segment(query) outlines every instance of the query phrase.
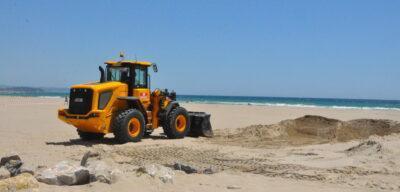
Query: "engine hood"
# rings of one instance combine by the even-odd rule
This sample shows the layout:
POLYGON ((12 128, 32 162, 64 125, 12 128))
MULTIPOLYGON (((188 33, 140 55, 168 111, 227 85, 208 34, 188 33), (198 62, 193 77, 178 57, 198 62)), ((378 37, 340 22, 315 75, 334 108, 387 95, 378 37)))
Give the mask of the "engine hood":
POLYGON ((102 91, 105 90, 111 90, 113 89, 125 87, 126 90, 128 88, 127 84, 115 81, 111 81, 113 82, 108 82, 98 83, 100 82, 93 83, 79 84, 71 86, 71 89, 91 89, 96 92, 102 91))

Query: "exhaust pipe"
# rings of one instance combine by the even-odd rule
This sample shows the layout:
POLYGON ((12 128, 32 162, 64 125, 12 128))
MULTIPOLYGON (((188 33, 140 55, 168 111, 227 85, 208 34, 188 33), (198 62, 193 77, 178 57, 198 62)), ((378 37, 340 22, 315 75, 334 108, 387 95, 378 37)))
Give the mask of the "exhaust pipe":
POLYGON ((105 82, 105 72, 103 68, 104 67, 99 66, 100 76, 100 83, 101 83, 105 82))

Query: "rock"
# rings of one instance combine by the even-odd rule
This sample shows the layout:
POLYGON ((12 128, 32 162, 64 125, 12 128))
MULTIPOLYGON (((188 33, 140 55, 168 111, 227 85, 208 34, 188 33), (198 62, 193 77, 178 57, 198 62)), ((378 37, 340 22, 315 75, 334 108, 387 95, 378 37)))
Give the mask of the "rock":
POLYGON ((220 171, 216 168, 214 167, 210 167, 208 168, 207 168, 201 171, 203 172, 200 173, 207 174, 213 174, 218 172, 220 171))
POLYGON ((113 169, 113 171, 110 166, 108 166, 105 162, 101 161, 96 161, 90 163, 87 168, 88 168, 90 176, 90 180, 93 181, 98 181, 104 183, 111 184, 116 182, 121 172, 117 169, 113 169))
POLYGON ((14 154, 8 154, 10 155, 6 155, 6 156, 1 158, 0 163, 0 167, 3 166, 8 162, 12 160, 15 160, 22 161, 20 157, 18 156, 20 155, 14 154))
POLYGON ((66 161, 63 161, 56 165, 54 170, 57 172, 57 178, 60 182, 61 184, 66 185, 74 185, 85 184, 89 183, 90 179, 89 171, 85 168, 81 166, 74 165, 66 161))
POLYGON ((72 164, 67 161, 62 161, 56 165, 52 168, 49 168, 45 170, 38 174, 36 178, 37 178, 39 182, 42 182, 51 185, 75 185, 86 184, 90 182, 90 177, 89 170, 84 167, 72 164))
POLYGON ((175 163, 173 166, 175 170, 178 170, 183 171, 188 174, 197 173, 199 172, 198 169, 192 166, 179 163, 175 163))
POLYGON ((36 179, 40 182, 45 183, 51 185, 63 185, 58 181, 56 173, 51 169, 46 169, 44 170, 36 176, 36 179))
POLYGON ((194 166, 179 163, 175 163, 172 167, 176 170, 184 171, 185 173, 190 174, 194 173, 207 174, 213 174, 218 172, 217 168, 211 167, 203 169, 200 169, 194 166))
POLYGON ((1 158, 0 163, 0 167, 3 166, 8 170, 11 176, 15 176, 19 174, 20 174, 20 168, 23 163, 20 157, 16 154, 10 154, 6 156, 1 158))
POLYGON ((227 189, 232 189, 230 190, 235 189, 241 189, 241 187, 239 186, 234 185, 231 185, 227 186, 227 189))
POLYGON ((10 172, 11 176, 15 176, 19 174, 20 174, 20 168, 22 165, 23 164, 21 160, 16 160, 13 159, 9 160, 9 161, 5 163, 4 167, 10 172))
POLYGON ((28 173, 32 175, 33 175, 35 174, 34 169, 34 168, 25 164, 21 164, 23 165, 19 168, 19 172, 18 174, 24 173, 28 173))
POLYGON ((6 179, 0 180, 0 191, 15 191, 25 189, 34 189, 39 187, 39 183, 31 174, 25 173, 20 174, 20 175, 6 179))
POLYGON ((9 171, 5 168, 4 167, 0 167, 0 181, 2 179, 6 179, 10 177, 11 177, 11 175, 9 171))
POLYGON ((110 173, 111 171, 108 165, 105 163, 101 161, 91 163, 88 167, 89 172, 91 180, 92 181, 97 181, 105 183, 111 183, 111 178, 110 173))
POLYGON ((87 166, 87 165, 89 158, 97 157, 98 160, 100 155, 99 152, 87 151, 84 155, 81 160, 81 166, 87 166))
POLYGON ((89 151, 85 153, 81 160, 80 165, 82 166, 86 166, 88 158, 90 157, 91 152, 89 151))
POLYGON ((111 174, 111 183, 113 183, 117 182, 122 174, 122 173, 123 172, 118 169, 113 169, 110 174, 111 174))
POLYGON ((78 167, 69 172, 67 172, 58 176, 57 177, 61 184, 66 185, 77 185, 86 184, 90 182, 90 178, 89 171, 86 169, 82 167, 78 167))
POLYGON ((139 173, 144 173, 150 175, 151 177, 160 179, 162 182, 167 183, 171 183, 173 182, 173 178, 175 174, 172 169, 161 165, 156 164, 152 164, 150 165, 146 165, 141 167, 136 171, 139 173))

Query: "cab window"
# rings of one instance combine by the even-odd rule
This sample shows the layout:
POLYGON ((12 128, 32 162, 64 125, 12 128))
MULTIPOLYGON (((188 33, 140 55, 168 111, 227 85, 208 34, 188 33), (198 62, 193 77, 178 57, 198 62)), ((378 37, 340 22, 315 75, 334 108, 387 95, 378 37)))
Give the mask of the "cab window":
POLYGON ((108 67, 107 70, 107 81, 117 81, 124 82, 128 79, 129 75, 129 69, 126 67, 108 67))
POLYGON ((147 88, 147 67, 140 66, 136 66, 135 69, 135 75, 134 84, 135 88, 147 88))

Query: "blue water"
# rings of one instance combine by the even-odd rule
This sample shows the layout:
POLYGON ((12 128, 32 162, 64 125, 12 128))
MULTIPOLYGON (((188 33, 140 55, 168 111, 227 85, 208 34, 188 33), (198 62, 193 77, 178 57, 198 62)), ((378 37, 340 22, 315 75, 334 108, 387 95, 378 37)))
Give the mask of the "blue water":
MULTIPOLYGON (((319 98, 304 98, 282 97, 261 97, 239 96, 211 96, 189 95, 178 95, 177 100, 181 102, 203 103, 218 104, 254 105, 275 106, 309 107, 341 108, 369 109, 383 109, 400 110, 400 100, 384 100, 362 99, 341 99, 319 98)), ((42 93, 8 94, 0 94, 0 95, 17 96, 44 97, 59 97, 63 98, 70 94, 66 92, 40 92, 42 93)))
POLYGON ((371 109, 389 109, 400 110, 400 100, 382 100, 360 99, 341 99, 319 98, 304 98, 282 97, 259 97, 237 96, 203 96, 185 95, 179 96, 178 94, 178 100, 186 102, 204 103, 223 104, 255 105, 278 106, 308 107, 316 107, 339 108, 348 108, 371 109))

